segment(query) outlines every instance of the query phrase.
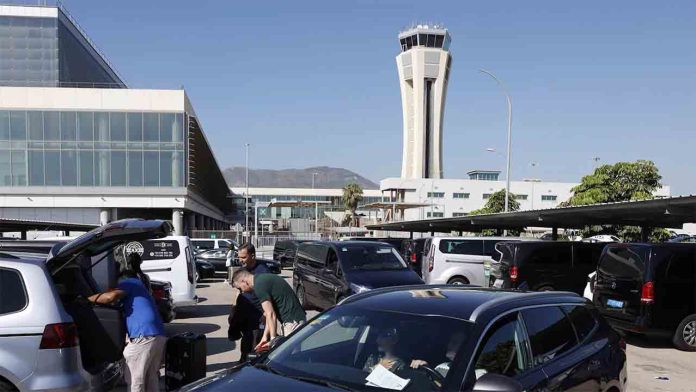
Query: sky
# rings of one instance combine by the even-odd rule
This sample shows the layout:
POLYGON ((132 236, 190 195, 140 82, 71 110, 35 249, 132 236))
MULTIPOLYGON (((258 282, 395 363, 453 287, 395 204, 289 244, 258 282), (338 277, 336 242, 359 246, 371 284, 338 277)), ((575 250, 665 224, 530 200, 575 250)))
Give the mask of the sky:
POLYGON ((512 149, 512 179, 539 178, 548 181, 576 182, 592 170, 597 156, 600 164, 641 159, 654 160, 674 195, 696 193, 695 117, 696 113, 696 2, 690 1, 479 1, 380 1, 376 0, 310 1, 120 1, 62 0, 65 6, 133 88, 185 88, 192 102, 221 167, 244 166, 244 143, 250 143, 250 168, 276 169, 327 166, 347 168, 375 181, 400 175, 402 140, 401 103, 395 57, 399 52, 398 32, 415 23, 444 23, 451 35, 453 60, 444 118, 444 177, 465 179, 467 171, 475 169, 504 170, 506 158, 485 149, 506 150, 507 116, 505 98, 495 81, 477 71, 485 67, 505 83, 513 102, 512 149))

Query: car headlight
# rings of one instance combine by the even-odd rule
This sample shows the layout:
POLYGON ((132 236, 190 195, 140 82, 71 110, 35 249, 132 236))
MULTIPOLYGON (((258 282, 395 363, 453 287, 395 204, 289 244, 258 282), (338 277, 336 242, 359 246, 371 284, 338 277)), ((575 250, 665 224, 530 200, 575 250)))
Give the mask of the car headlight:
POLYGON ((350 285, 350 289, 356 294, 364 292, 371 290, 370 288, 360 285, 352 283, 350 285))

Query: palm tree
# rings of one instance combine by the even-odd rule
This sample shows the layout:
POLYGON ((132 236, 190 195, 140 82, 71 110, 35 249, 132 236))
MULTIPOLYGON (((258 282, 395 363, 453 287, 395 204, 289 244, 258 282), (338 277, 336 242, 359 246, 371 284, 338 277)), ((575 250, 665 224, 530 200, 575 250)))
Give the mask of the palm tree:
POLYGON ((350 224, 352 227, 355 223, 356 217, 355 211, 356 212, 359 202, 363 200, 363 190, 358 183, 353 182, 346 184, 343 188, 343 203, 347 211, 350 211, 350 224))

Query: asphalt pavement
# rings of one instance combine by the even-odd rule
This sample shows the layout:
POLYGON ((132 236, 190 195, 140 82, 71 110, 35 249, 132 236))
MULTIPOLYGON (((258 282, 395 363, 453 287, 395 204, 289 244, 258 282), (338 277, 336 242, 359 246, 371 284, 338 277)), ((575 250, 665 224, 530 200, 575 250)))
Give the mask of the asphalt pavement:
MULTIPOLYGON (((202 301, 198 305, 180 309, 176 320, 166 326, 167 335, 172 336, 179 333, 191 331, 205 334, 207 338, 208 357, 207 362, 207 371, 209 375, 236 364, 240 357, 239 345, 227 340, 227 319, 233 295, 233 288, 224 282, 224 277, 220 274, 218 278, 199 282, 197 292, 202 301)), ((696 353, 683 352, 673 348, 669 339, 648 338, 628 335, 627 343, 629 391, 647 392, 652 391, 689 391, 696 392, 696 353)), ((284 269, 283 276, 291 282, 291 271, 284 269)), ((317 312, 309 311, 308 318, 313 317, 317 312)))

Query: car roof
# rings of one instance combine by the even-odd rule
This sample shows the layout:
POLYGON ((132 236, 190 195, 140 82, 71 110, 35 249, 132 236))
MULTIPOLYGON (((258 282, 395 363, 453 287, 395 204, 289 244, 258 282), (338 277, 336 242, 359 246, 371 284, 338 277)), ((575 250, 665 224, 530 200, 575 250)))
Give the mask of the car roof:
POLYGON ((457 236, 451 236, 447 237, 429 237, 435 240, 483 240, 506 241, 532 241, 537 239, 532 239, 521 237, 514 237, 492 236, 468 236, 470 237, 464 236, 463 237, 457 236))
POLYGON ((473 322, 482 317, 486 318, 517 307, 559 303, 572 303, 583 304, 587 301, 575 293, 567 292, 537 292, 513 290, 506 290, 468 286, 434 285, 414 285, 377 289, 351 296, 340 304, 352 305, 378 310, 446 317, 450 317, 473 322))

